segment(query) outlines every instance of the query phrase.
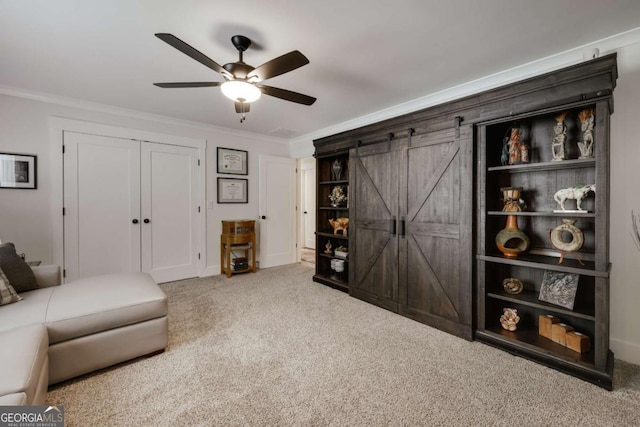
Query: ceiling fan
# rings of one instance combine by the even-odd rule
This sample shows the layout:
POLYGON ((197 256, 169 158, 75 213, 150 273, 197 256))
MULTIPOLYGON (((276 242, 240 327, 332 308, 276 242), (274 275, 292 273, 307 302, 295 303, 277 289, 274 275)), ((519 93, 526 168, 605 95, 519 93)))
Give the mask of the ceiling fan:
POLYGON ((260 82, 294 70, 309 63, 308 59, 300 52, 295 50, 267 62, 257 67, 246 64, 243 60, 243 52, 249 48, 252 42, 249 38, 241 35, 236 35, 231 38, 232 43, 239 52, 239 61, 227 63, 222 66, 188 44, 171 34, 165 33, 157 33, 156 36, 168 44, 190 57, 211 69, 221 74, 224 78, 225 82, 194 82, 154 83, 157 87, 166 88, 185 88, 221 86, 222 93, 235 102, 235 112, 242 114, 241 123, 245 120, 245 114, 249 112, 250 103, 260 98, 261 93, 288 101, 311 106, 317 99, 300 93, 261 84, 260 82))

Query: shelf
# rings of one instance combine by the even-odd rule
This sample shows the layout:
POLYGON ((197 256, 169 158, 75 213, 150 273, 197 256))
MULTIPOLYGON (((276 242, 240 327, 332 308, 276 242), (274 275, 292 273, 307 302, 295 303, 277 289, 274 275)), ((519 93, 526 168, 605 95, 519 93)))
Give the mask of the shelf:
POLYGON ((562 169, 569 169, 580 168, 595 167, 595 161, 594 157, 589 159, 574 159, 559 161, 532 163, 500 166, 488 167, 487 172, 498 172, 521 173, 539 171, 546 171, 562 169))
POLYGON ((319 236, 327 237, 331 238, 335 238, 344 240, 348 240, 348 236, 344 236, 340 234, 336 234, 323 232, 316 232, 316 235, 319 236))
POLYGON ((324 284, 344 292, 349 292, 349 287, 347 282, 333 277, 321 274, 317 274, 313 276, 313 281, 324 284))
POLYGON ((536 216, 543 217, 561 217, 565 218, 569 217, 572 218, 574 217, 595 218, 596 214, 592 212, 581 213, 571 212, 563 212, 541 211, 533 211, 515 212, 493 211, 488 211, 486 215, 495 216, 507 216, 511 215, 520 216, 528 216, 532 217, 536 216))
POLYGON ((515 258, 507 258, 500 255, 479 255, 475 255, 477 260, 510 265, 557 271, 559 272, 574 273, 590 276, 608 278, 610 272, 596 270, 593 262, 589 261, 585 261, 583 267, 577 260, 565 258, 562 264, 558 264, 559 258, 548 256, 529 254, 525 254, 515 258))
POLYGON ((535 351, 570 363, 579 365, 587 368, 594 369, 595 365, 594 360, 594 353, 593 349, 586 353, 579 353, 572 350, 538 334, 537 328, 527 328, 519 329, 513 332, 504 330, 501 326, 496 326, 485 329, 483 333, 510 346, 516 351, 519 347, 524 347, 531 351, 535 351))
POLYGON ((342 260, 348 263, 349 262, 348 258, 343 258, 328 254, 323 253, 319 253, 318 255, 325 258, 342 260))
POLYGON ((556 313, 562 316, 585 319, 586 320, 595 321, 595 316, 593 308, 590 310, 578 308, 571 310, 558 306, 540 301, 538 299, 537 293, 524 291, 521 293, 516 295, 488 292, 487 296, 491 298, 513 303, 527 306, 546 311, 556 313))
POLYGON ((331 185, 348 184, 349 182, 349 180, 339 180, 335 181, 325 181, 319 182, 319 185, 331 185))
POLYGON ((348 211, 349 209, 349 207, 319 207, 319 210, 336 211, 348 211))

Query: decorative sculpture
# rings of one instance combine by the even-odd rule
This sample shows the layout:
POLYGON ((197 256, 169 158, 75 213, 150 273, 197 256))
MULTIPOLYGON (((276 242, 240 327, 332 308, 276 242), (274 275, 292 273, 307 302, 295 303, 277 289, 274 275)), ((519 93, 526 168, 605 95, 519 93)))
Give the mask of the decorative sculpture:
POLYGON ((513 308, 503 308, 503 313, 500 319, 501 326, 506 330, 513 331, 517 330, 517 324, 520 320, 520 317, 518 315, 517 309, 513 308))
POLYGON ((577 143, 581 153, 580 159, 593 158, 593 148, 594 138, 593 134, 594 122, 595 111, 592 109, 585 109, 580 112, 578 117, 581 123, 581 129, 583 133, 583 141, 577 143))
POLYGON ((550 231, 550 241, 554 248, 560 251, 561 255, 558 263, 560 264, 563 262, 564 258, 567 253, 579 251, 582 247, 584 243, 584 237, 583 233, 579 228, 575 227, 576 220, 572 219, 563 219, 563 223, 550 231), (571 240, 567 242, 563 240, 563 233, 567 232, 572 236, 571 240))
POLYGON ((334 181, 339 181, 341 177, 342 167, 342 162, 338 159, 336 159, 332 164, 332 170, 331 168, 332 173, 332 177, 334 181))
POLYGON ((507 212, 520 212, 526 210, 526 205, 523 199, 520 197, 522 189, 521 187, 504 187, 500 189, 503 194, 503 201, 504 205, 502 211, 507 212))
POLYGON ((503 280, 502 284, 504 289, 506 293, 511 294, 518 294, 522 292, 523 288, 524 287, 522 282, 518 279, 514 278, 507 278, 503 280))
POLYGON ((349 218, 344 217, 340 217, 340 218, 333 219, 329 219, 329 224, 333 227, 334 231, 334 235, 338 235, 338 231, 342 231, 342 236, 347 236, 347 229, 349 225, 349 218))
POLYGON ((566 131, 566 127, 564 122, 567 112, 563 112, 555 118, 556 122, 557 122, 553 129, 554 135, 553 139, 552 146, 553 161, 561 161, 565 159, 565 149, 566 131))
POLYGON ((332 252, 332 245, 330 240, 329 239, 325 245, 325 249, 324 253, 327 254, 331 254, 332 252))
POLYGON ((332 207, 337 207, 344 203, 348 198, 344 190, 343 186, 338 185, 333 187, 329 196, 329 198, 331 202, 332 207))
POLYGON ((596 189, 596 184, 590 184, 590 185, 571 187, 559 190, 554 195, 554 200, 560 205, 561 209, 559 210, 554 210, 554 212, 588 212, 580 207, 583 200, 589 192, 593 192, 595 195, 596 189), (576 200, 577 210, 566 210, 564 204, 567 199, 572 199, 576 200))
POLYGON ((530 244, 530 239, 525 233, 518 228, 517 219, 517 215, 507 215, 507 223, 505 228, 499 231, 495 238, 495 242, 498 249, 506 258, 516 258, 521 253, 527 250, 530 244))
POLYGON ((511 134, 510 138, 508 142, 508 161, 509 165, 519 164, 521 162, 520 139, 520 128, 511 128, 511 134))

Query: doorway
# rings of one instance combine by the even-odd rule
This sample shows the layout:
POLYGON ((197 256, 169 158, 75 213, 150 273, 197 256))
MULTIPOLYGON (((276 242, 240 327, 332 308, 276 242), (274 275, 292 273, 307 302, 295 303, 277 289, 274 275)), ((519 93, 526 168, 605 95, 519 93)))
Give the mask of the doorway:
POLYGON ((299 184, 300 192, 300 204, 301 206, 299 219, 300 225, 300 258, 302 262, 315 264, 315 239, 316 217, 316 162, 314 157, 309 157, 299 160, 300 180, 299 184))

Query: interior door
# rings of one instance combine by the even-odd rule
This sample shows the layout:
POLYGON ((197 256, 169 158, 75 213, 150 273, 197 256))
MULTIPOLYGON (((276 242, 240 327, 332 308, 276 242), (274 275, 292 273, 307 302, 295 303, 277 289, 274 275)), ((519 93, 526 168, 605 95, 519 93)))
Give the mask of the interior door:
POLYGON ((393 311, 398 311, 398 221, 400 185, 399 181, 401 161, 400 141, 387 141, 360 147, 350 151, 350 184, 349 188, 350 218, 355 218, 355 223, 349 224, 349 240, 356 243, 350 246, 350 295, 393 311))
POLYGON ((293 263, 296 259, 296 159, 259 155, 259 233, 260 267, 264 268, 293 263))
POLYGON ((110 137, 64 132, 64 143, 64 260, 65 280, 69 281, 85 277, 116 272, 129 272, 140 271, 140 157, 139 142, 110 137))
POLYGON ((315 199, 316 195, 315 191, 316 183, 316 179, 315 160, 312 166, 307 166, 302 168, 303 198, 303 222, 304 237, 303 241, 305 247, 315 249, 315 224, 316 220, 315 213, 315 199))
POLYGON ((473 130, 471 126, 465 126, 457 132, 453 128, 414 136, 406 153, 406 189, 401 193, 406 194, 406 235, 401 240, 400 298, 399 313, 471 340, 472 312, 472 208, 473 174, 472 146, 473 130))
POLYGON ((143 142, 141 146, 141 197, 142 271, 147 272, 159 283, 189 278, 198 276, 198 238, 197 231, 198 209, 198 151, 194 148, 155 143, 143 142))

